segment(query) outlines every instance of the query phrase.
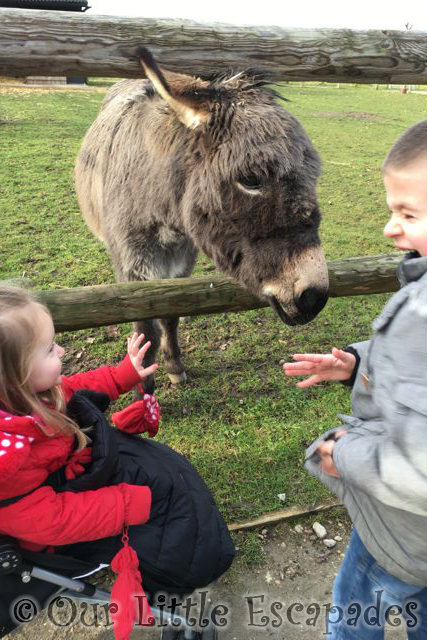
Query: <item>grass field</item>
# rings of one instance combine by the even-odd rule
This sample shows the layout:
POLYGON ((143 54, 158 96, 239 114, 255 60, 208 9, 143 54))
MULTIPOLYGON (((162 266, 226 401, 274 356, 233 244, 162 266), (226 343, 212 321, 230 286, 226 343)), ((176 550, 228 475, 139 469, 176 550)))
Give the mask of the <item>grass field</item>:
MULTIPOLYGON (((320 432, 338 423, 336 413, 349 411, 349 393, 340 386, 322 386, 303 392, 284 377, 280 363, 297 351, 325 351, 369 336, 371 322, 385 301, 386 295, 332 299, 319 317, 306 327, 289 328, 281 324, 269 309, 194 318, 182 324, 181 342, 189 379, 185 386, 171 388, 161 365, 157 381, 157 394, 164 411, 160 439, 190 457, 211 488, 228 522, 251 517, 283 506, 276 494, 286 493, 286 506, 310 504, 328 495, 302 468, 304 449, 320 432)), ((0 279, 27 277, 36 288, 55 288, 114 282, 106 249, 91 236, 81 219, 74 194, 72 165, 81 140, 97 112, 104 93, 98 86, 92 91, 23 91, 0 88, 0 210, 2 233, 0 252, 0 279)), ((381 230, 387 218, 379 166, 389 147, 404 129, 425 117, 425 96, 377 90, 373 87, 289 85, 282 88, 289 101, 284 106, 298 117, 308 131, 323 160, 323 175, 318 189, 323 218, 321 233, 327 259, 391 252, 391 244, 382 237, 381 230)), ((131 325, 120 325, 116 332, 103 329, 61 334, 58 341, 66 347, 65 374, 121 360, 131 325)), ((195 276, 212 271, 213 266, 201 255, 195 276)))

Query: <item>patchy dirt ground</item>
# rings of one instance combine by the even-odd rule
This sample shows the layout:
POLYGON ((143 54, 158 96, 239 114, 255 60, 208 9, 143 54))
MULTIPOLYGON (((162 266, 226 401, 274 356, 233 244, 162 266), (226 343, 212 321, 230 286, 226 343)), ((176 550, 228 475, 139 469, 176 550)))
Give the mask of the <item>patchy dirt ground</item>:
MULTIPOLYGON (((230 571, 214 584, 193 594, 188 604, 191 616, 199 617, 198 610, 206 597, 207 603, 204 612, 217 606, 217 621, 227 623, 219 629, 219 640, 312 640, 326 638, 325 619, 326 609, 331 601, 331 586, 344 554, 350 531, 350 524, 346 516, 330 518, 323 513, 318 516, 299 521, 296 528, 296 520, 265 529, 261 532, 263 549, 263 560, 257 568, 247 568, 238 558, 230 571), (329 549, 313 534, 312 525, 316 518, 327 530, 327 538, 336 539, 334 548, 329 549), (320 608, 318 617, 315 602, 320 608)), ((71 614, 69 610, 54 614, 64 627, 54 625, 44 612, 32 622, 21 626, 8 636, 5 640, 67 640, 71 638, 78 640, 113 640, 113 634, 101 610, 98 626, 95 626, 93 616, 87 615, 85 624, 79 619, 67 624, 71 614)), ((151 630, 136 626, 131 640, 158 640, 160 634, 159 629, 151 630)), ((386 632, 386 640, 404 640, 406 636, 402 627, 386 632)))

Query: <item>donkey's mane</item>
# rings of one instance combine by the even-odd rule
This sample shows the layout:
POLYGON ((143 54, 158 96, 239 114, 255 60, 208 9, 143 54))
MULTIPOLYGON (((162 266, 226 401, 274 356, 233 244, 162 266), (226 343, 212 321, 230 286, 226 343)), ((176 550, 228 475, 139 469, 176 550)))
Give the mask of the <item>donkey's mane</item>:
POLYGON ((210 82, 210 90, 218 89, 228 91, 235 88, 241 92, 252 91, 259 88, 263 88, 265 93, 269 93, 272 97, 286 101, 289 100, 271 86, 276 83, 275 80, 276 76, 274 72, 252 68, 247 69, 237 72, 232 69, 225 71, 215 72, 211 74, 200 76, 204 80, 210 82))
MULTIPOLYGON (((197 78, 189 77, 191 81, 187 86, 185 84, 179 92, 179 95, 184 99, 187 97, 194 100, 197 96, 198 101, 213 101, 215 102, 230 99, 235 91, 240 93, 249 92, 259 89, 263 89, 263 93, 277 99, 288 102, 289 100, 271 86, 278 83, 275 82, 275 73, 270 71, 253 68, 249 68, 239 71, 229 69, 225 71, 218 71, 208 74, 202 74, 197 78), (205 86, 198 84, 201 79, 205 86)), ((152 84, 147 85, 144 90, 146 98, 153 98, 158 95, 152 84)))

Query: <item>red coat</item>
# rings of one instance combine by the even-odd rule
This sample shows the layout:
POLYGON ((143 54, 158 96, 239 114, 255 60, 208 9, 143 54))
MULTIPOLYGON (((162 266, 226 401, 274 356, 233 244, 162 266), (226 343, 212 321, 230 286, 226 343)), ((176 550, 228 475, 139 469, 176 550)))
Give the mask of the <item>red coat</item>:
MULTIPOLYGON (((125 525, 144 524, 150 516, 151 494, 149 487, 122 484, 84 492, 55 492, 49 485, 37 489, 46 479, 48 475, 69 463, 73 452, 74 436, 47 436, 37 426, 34 418, 30 416, 18 417, 0 411, 0 500, 33 492, 11 505, 0 508, 0 533, 10 535, 18 539, 23 547, 36 551, 48 546, 56 546, 99 539, 119 534, 125 525)), ((67 402, 75 391, 86 389, 107 393, 111 400, 116 400, 120 394, 127 392, 141 380, 127 355, 118 367, 105 366, 90 372, 62 378, 62 386, 67 402)))

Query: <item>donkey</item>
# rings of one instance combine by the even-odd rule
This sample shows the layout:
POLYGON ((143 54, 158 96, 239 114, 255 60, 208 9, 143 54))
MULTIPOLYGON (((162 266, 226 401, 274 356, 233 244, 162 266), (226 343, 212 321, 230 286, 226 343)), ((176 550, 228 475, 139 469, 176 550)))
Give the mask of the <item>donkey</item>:
MULTIPOLYGON (((218 267, 260 298, 268 300, 283 322, 289 325, 304 324, 313 319, 325 305, 328 297, 328 273, 318 234, 320 215, 316 194, 316 186, 320 171, 320 160, 310 140, 298 121, 277 102, 278 96, 259 75, 248 72, 202 78, 160 70, 149 51, 140 48, 137 55, 148 79, 120 81, 109 90, 97 118, 85 136, 76 163, 75 177, 78 201, 87 224, 93 233, 107 244, 118 281, 128 281, 186 277, 191 275, 199 249, 218 267)), ((134 327, 153 343, 146 355, 145 367, 154 362, 159 343, 163 351, 170 380, 173 384, 186 380, 178 342, 178 318, 138 321, 134 327)), ((146 380, 146 391, 152 391, 155 382, 146 380)))

